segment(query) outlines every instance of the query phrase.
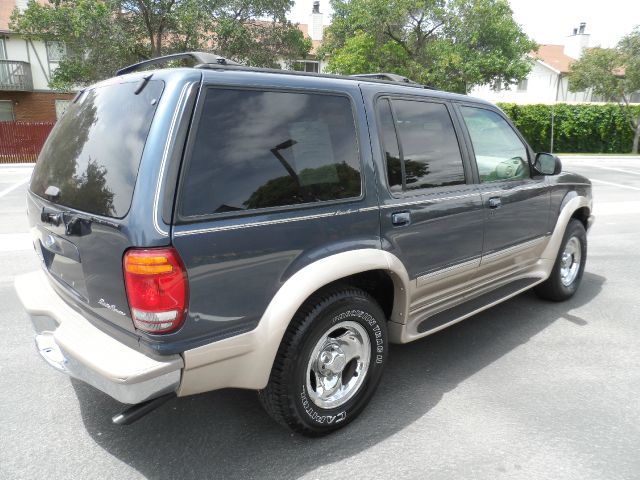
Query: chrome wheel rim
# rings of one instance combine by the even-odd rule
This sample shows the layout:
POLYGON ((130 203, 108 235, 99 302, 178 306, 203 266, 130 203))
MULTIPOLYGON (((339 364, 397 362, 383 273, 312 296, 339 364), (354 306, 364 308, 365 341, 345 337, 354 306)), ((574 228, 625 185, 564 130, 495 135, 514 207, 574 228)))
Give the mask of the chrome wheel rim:
POLYGON ((581 260, 581 241, 575 236, 569 239, 562 254, 560 270, 561 281, 564 286, 570 286, 575 280, 579 272, 581 260))
POLYGON ((370 365, 371 349, 371 344, 368 333, 360 324, 350 321, 344 321, 333 326, 322 335, 312 351, 308 364, 306 374, 306 386, 309 397, 316 406, 325 409, 330 409, 338 407, 349 401, 358 392, 366 377, 370 365))

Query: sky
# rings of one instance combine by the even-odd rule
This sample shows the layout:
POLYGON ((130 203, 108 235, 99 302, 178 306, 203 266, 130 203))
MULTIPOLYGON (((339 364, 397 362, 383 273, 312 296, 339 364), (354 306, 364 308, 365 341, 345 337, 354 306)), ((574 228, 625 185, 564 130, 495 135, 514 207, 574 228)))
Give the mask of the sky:
MULTIPOLYGON (((527 34, 537 42, 543 44, 564 44, 567 36, 582 22, 586 23, 586 33, 591 34, 589 46, 614 47, 621 37, 631 32, 636 25, 640 25, 640 0, 509 0, 516 20, 527 34)), ((308 23, 312 7, 313 0, 297 0, 289 16, 292 21, 300 23, 308 23)), ((320 10, 324 15, 324 24, 330 24, 330 12, 329 0, 320 0, 320 10)))

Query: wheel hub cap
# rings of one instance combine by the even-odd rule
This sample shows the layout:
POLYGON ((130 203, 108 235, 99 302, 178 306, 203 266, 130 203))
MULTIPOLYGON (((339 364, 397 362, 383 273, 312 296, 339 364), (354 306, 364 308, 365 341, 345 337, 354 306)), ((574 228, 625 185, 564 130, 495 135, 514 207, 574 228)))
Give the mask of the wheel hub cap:
POLYGON ((581 241, 576 237, 571 237, 567 243, 561 257, 560 271, 561 281, 564 286, 570 286, 575 280, 580 269, 581 257, 581 241))
POLYGON ((311 354, 308 365, 306 379, 308 393, 311 400, 316 406, 326 409, 335 408, 345 403, 353 397, 359 389, 365 379, 369 366, 371 345, 369 337, 363 326, 355 322, 345 321, 333 326, 321 336, 311 354))

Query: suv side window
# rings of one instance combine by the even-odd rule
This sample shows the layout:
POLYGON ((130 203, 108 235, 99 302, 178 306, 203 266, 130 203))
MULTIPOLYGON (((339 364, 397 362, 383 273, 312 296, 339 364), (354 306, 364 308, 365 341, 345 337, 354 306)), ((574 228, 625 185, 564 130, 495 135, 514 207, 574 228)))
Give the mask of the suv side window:
POLYGON ((382 135, 387 165, 388 182, 391 192, 412 192, 428 188, 464 184, 465 178, 463 163, 457 138, 446 104, 421 101, 394 99, 390 101, 383 98, 378 104, 378 112, 381 123, 382 135))
POLYGON ((180 212, 183 216, 195 216, 344 199, 361 196, 360 160, 351 101, 346 96, 306 93, 212 88, 207 91, 192 151, 183 182, 180 212))
POLYGON ((531 177, 526 147, 510 126, 501 116, 494 112, 486 109, 462 106, 461 111, 471 139, 481 182, 489 182, 503 180, 518 180, 531 177))

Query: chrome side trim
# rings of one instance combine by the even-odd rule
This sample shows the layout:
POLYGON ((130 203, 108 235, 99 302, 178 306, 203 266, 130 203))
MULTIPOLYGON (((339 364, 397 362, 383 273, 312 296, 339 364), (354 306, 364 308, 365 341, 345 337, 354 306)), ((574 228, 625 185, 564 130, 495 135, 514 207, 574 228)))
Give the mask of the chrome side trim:
POLYGON ((378 210, 379 206, 373 206, 349 210, 340 210, 319 214, 285 218, 276 220, 262 221, 232 225, 180 231, 176 231, 174 234, 176 237, 232 230, 282 224, 331 217, 336 216, 347 215, 364 212, 378 210))
POLYGON ((480 265, 481 257, 479 256, 470 260, 451 266, 422 275, 416 278, 417 283, 418 287, 432 279, 444 276, 454 275, 460 271, 470 267, 476 267, 480 265))
POLYGON ((525 242, 517 244, 513 246, 502 249, 482 256, 482 263, 490 262, 495 261, 526 250, 533 248, 538 245, 550 236, 541 236, 525 242))
POLYGON ((174 144, 174 132, 178 117, 182 111, 183 104, 189 90, 193 85, 192 83, 188 83, 183 86, 174 111, 171 122, 161 160, 159 173, 156 186, 153 209, 153 225, 156 232, 163 236, 169 236, 169 231, 165 231, 160 225, 159 216, 159 201, 165 170, 166 163, 169 156, 170 147, 174 144))
POLYGON ((471 197, 480 197, 480 190, 474 193, 461 195, 444 197, 432 198, 428 199, 422 198, 424 199, 408 202, 398 203, 382 205, 380 208, 383 209, 392 209, 415 205, 435 203, 439 203, 445 201, 453 200, 471 197))
POLYGON ((532 185, 526 185, 517 187, 500 189, 501 190, 489 190, 479 192, 485 195, 489 195, 511 193, 529 190, 546 189, 550 188, 550 184, 545 182, 541 182, 543 183, 532 185))

